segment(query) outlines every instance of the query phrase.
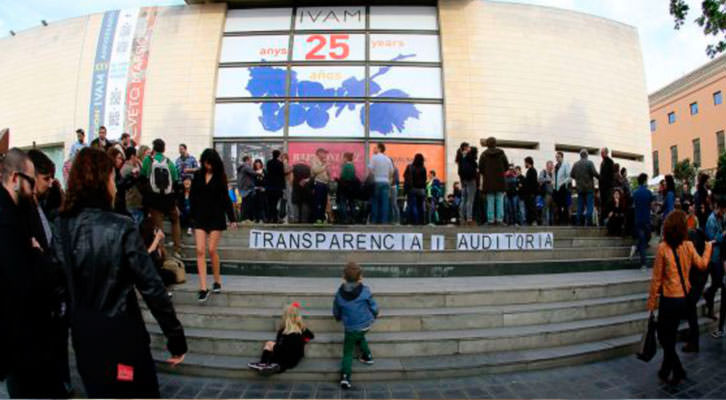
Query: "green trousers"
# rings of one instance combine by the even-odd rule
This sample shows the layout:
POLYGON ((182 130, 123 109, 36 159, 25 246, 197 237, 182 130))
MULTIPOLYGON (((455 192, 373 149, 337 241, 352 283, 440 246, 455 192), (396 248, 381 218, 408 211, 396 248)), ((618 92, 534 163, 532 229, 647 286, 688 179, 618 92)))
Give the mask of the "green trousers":
POLYGON ((360 353, 365 356, 372 357, 367 341, 365 337, 366 331, 358 331, 354 332, 345 332, 343 351, 343 356, 341 368, 343 374, 351 377, 352 371, 352 362, 354 353, 357 345, 360 349, 360 353))

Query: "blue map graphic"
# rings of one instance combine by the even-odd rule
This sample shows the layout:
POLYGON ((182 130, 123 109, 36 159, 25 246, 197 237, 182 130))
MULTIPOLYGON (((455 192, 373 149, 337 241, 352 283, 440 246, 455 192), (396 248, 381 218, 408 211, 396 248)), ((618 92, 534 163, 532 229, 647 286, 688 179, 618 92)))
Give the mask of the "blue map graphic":
MULTIPOLYGON (((330 111, 334 109, 336 118, 345 110, 354 111, 361 103, 337 102, 299 102, 290 104, 290 119, 289 123, 291 127, 307 124, 310 128, 319 129, 326 127, 331 118, 330 111)), ((370 129, 385 135, 393 134, 395 130, 399 133, 404 132, 406 121, 410 118, 419 119, 421 113, 414 104, 398 103, 370 103, 370 129)), ((296 71, 291 71, 290 96, 304 98, 335 97, 365 97, 366 79, 358 79, 352 76, 344 80, 339 88, 325 88, 321 82, 298 80, 296 71)), ((254 97, 285 97, 286 67, 249 67, 250 78, 245 89, 254 97)), ((283 103, 261 103, 262 116, 258 118, 265 130, 275 132, 283 128, 285 121, 285 107, 283 103)), ((392 98, 409 98, 409 94, 399 89, 382 90, 381 86, 375 81, 376 78, 389 72, 391 66, 382 67, 368 79, 371 97, 392 98)), ((361 107, 359 116, 361 125, 365 125, 365 108, 361 107)), ((397 56, 390 61, 397 61, 416 56, 415 54, 397 56)))

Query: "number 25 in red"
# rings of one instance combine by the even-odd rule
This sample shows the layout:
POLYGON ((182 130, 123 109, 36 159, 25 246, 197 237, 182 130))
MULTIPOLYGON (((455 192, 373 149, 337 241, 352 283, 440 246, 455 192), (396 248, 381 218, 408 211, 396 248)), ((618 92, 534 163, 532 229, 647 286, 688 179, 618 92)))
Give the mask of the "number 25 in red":
MULTIPOLYGON (((330 39, 329 51, 328 56, 333 59, 340 60, 348 58, 350 51, 349 45, 345 41, 349 40, 349 35, 345 34, 335 34, 329 35, 330 39)), ((326 46, 327 42, 325 35, 318 34, 309 36, 306 41, 308 43, 316 43, 312 49, 306 54, 305 59, 308 60, 325 60, 327 55, 318 53, 326 46)))

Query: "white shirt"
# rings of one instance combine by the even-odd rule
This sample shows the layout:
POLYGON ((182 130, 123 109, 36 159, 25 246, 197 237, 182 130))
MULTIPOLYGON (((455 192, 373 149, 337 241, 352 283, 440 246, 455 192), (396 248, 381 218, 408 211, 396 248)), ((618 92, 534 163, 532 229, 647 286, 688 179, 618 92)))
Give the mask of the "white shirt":
POLYGON ((375 179, 375 183, 390 183, 390 177, 393 171, 393 165, 389 157, 382 153, 377 153, 371 157, 370 163, 369 167, 373 174, 375 179))

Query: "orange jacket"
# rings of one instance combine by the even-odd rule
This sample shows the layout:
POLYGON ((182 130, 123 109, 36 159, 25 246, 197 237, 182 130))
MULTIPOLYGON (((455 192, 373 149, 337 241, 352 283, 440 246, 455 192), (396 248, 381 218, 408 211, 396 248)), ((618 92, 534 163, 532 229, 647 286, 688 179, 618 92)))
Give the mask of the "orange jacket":
MULTIPOLYGON (((648 310, 653 311, 657 308, 657 298, 662 288, 662 295, 671 298, 684 298, 686 293, 683 289, 677 269, 677 266, 673 252, 670 246, 665 242, 661 242, 658 247, 653 268, 649 296, 647 304, 648 310)), ((682 272, 687 291, 690 291, 689 273, 692 266, 694 265, 701 270, 705 270, 708 266, 712 251, 712 244, 707 241, 703 256, 699 256, 691 241, 684 241, 677 249, 682 272)))

